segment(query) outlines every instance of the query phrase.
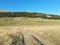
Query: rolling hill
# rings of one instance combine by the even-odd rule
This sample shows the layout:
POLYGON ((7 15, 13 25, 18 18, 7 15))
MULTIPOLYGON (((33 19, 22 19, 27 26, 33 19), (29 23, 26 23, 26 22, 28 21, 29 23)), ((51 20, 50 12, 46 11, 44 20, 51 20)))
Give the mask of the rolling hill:
POLYGON ((60 25, 60 16, 56 15, 47 14, 41 13, 35 13, 23 12, 0 12, 0 26, 18 26, 29 25, 33 25, 31 26, 36 25, 60 25))
POLYGON ((32 13, 28 12, 0 12, 0 17, 25 17, 36 18, 41 17, 39 18, 51 19, 60 19, 60 16, 56 15, 50 14, 38 13, 34 13, 30 12, 32 13))
POLYGON ((0 12, 0 45, 60 45, 60 16, 56 15, 48 14, 41 13, 37 13, 23 12, 0 12))

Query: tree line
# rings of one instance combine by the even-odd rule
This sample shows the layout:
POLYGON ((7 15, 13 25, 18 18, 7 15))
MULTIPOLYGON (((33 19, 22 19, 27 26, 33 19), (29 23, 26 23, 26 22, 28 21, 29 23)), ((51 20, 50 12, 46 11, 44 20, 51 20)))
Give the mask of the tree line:
POLYGON ((0 12, 0 17, 25 17, 36 18, 41 17, 39 18, 51 19, 60 19, 60 16, 56 15, 49 14, 39 13, 35 13, 23 12, 0 12), (50 16, 50 17, 49 18, 49 16, 50 16))

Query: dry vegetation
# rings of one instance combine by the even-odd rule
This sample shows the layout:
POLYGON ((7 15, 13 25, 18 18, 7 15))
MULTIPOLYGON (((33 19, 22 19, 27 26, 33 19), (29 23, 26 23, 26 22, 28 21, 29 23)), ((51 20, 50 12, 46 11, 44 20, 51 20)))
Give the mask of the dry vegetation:
POLYGON ((16 18, 10 17, 11 18, 4 17, 6 18, 3 17, 1 18, 0 19, 0 26, 25 26, 23 25, 30 26, 35 26, 33 25, 37 26, 40 25, 38 26, 43 25, 43 26, 46 25, 56 25, 54 26, 59 25, 60 25, 60 20, 47 19, 38 18, 34 18, 24 17, 14 17, 16 18))
POLYGON ((18 18, 7 18, 9 19, 5 18, 7 19, 2 18, 4 19, 0 18, 1 23, 0 21, 0 45, 60 45, 60 20, 52 20, 37 18, 26 18, 20 17, 22 18, 16 17, 18 18), (6 26, 1 26, 2 24, 6 26), (2 20, 1 21, 1 19, 2 19, 2 20), (11 21, 10 22, 10 20, 11 20, 11 21), (3 22, 4 21, 6 22, 3 22))
POLYGON ((1 31, 0 32, 0 45, 22 45, 23 43, 22 39, 23 41, 22 37, 22 33, 23 34, 26 42, 24 42, 28 45, 39 45, 39 43, 38 43, 36 39, 37 39, 40 41, 41 41, 41 43, 48 45, 60 45, 60 30, 59 32, 60 26, 36 26, 38 27, 34 26, 35 27, 29 26, 10 26, 6 27, 8 26, 2 26, 4 27, 0 27, 1 31), (36 38, 35 40, 32 36, 34 36, 36 38))

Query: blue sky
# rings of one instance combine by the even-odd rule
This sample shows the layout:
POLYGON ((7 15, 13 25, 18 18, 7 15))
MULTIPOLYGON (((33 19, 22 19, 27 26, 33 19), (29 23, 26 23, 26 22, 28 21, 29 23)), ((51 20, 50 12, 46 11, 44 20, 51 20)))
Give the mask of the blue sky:
POLYGON ((13 12, 37 12, 41 13, 54 14, 59 14, 60 16, 60 0, 0 0, 0 10, 5 10, 13 12))

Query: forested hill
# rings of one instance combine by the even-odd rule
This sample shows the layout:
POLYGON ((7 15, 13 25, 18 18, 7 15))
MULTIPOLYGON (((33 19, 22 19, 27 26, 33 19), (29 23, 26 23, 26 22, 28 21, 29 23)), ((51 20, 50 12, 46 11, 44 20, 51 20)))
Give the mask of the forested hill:
POLYGON ((42 13, 38 13, 26 12, 0 12, 0 17, 26 17, 35 18, 39 18, 52 19, 60 19, 60 16, 56 15, 48 14, 42 13))

